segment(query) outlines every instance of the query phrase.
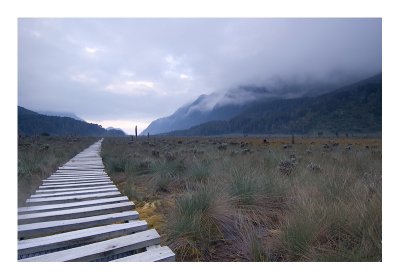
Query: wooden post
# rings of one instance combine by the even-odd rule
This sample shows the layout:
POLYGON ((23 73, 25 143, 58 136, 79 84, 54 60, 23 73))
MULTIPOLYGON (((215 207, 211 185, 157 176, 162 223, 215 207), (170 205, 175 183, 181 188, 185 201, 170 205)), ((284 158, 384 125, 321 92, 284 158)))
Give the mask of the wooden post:
POLYGON ((137 140, 137 124, 135 127, 135 136, 137 140))

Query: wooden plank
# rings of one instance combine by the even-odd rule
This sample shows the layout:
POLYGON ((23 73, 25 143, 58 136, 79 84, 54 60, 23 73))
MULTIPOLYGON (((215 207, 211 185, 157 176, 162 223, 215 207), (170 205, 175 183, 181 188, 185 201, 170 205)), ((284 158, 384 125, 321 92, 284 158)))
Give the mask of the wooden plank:
POLYGON ((97 173, 89 172, 73 172, 75 173, 69 172, 56 172, 51 175, 52 178, 73 178, 87 176, 106 176, 107 174, 103 172, 95 172, 97 173))
POLYGON ((45 212, 38 213, 20 214, 18 217, 18 224, 35 223, 44 222, 58 220, 73 219, 85 217, 98 215, 102 215, 124 211, 128 211, 134 209, 134 204, 129 201, 127 202, 123 202, 103 205, 97 206, 91 206, 87 207, 70 209, 45 212))
POLYGON ((114 192, 100 193, 94 194, 76 195, 59 197, 43 198, 33 198, 27 199, 27 204, 33 204, 37 205, 40 204, 63 203, 80 201, 94 199, 110 197, 121 196, 121 193, 117 191, 112 191, 114 192))
POLYGON ((97 242, 133 233, 141 231, 147 230, 147 222, 137 220, 129 223, 108 225, 73 231, 49 236, 18 241, 18 254, 21 255, 36 253, 61 248, 68 246, 85 245, 89 243, 97 242))
POLYGON ((95 178, 102 179, 110 179, 110 177, 106 175, 95 175, 75 176, 76 175, 70 176, 54 176, 52 175, 45 180, 50 181, 73 181, 80 180, 97 179, 95 178))
POLYGON ((110 178, 105 178, 107 177, 102 178, 98 178, 94 177, 93 178, 85 179, 63 180, 58 179, 54 180, 43 180, 43 185, 54 185, 73 184, 96 182, 111 182, 110 178))
POLYGON ((39 187, 46 188, 53 188, 55 189, 66 188, 73 187, 71 188, 78 187, 82 187, 86 186, 87 187, 99 185, 109 185, 114 183, 110 180, 103 180, 101 181, 96 181, 80 182, 74 183, 76 182, 70 182, 58 184, 43 184, 39 187))
POLYGON ((86 177, 81 177, 63 178, 58 178, 60 177, 52 178, 51 176, 46 179, 43 180, 43 182, 47 182, 51 183, 56 182, 61 182, 78 181, 83 181, 95 179, 99 180, 102 179, 110 179, 110 177, 108 176, 104 176, 94 175, 96 176, 86 177))
POLYGON ((74 170, 80 171, 78 170, 87 171, 95 171, 99 170, 99 171, 104 169, 104 167, 89 167, 91 168, 87 167, 59 167, 58 170, 67 171, 71 171, 69 170, 76 171, 74 170))
POLYGON ((87 175, 91 175, 106 174, 104 171, 100 170, 75 170, 77 171, 71 170, 73 171, 65 170, 58 170, 52 174, 61 175, 82 175, 86 174, 87 175))
POLYGON ((84 164, 81 164, 77 165, 73 165, 61 166, 57 169, 65 170, 72 169, 85 170, 100 169, 104 169, 104 165, 98 165, 84 164))
POLYGON ((19 214, 26 213, 35 213, 39 212, 55 210, 59 210, 73 208, 79 208, 87 206, 93 206, 98 205, 115 203, 128 201, 128 197, 124 196, 120 196, 122 197, 116 197, 101 199, 85 201, 58 204, 33 206, 23 207, 18 208, 18 212, 19 214))
POLYGON ((165 246, 164 247, 160 247, 153 249, 137 254, 132 255, 127 257, 120 258, 112 261, 113 262, 171 262, 175 261, 175 255, 169 247, 165 246))
POLYGON ((89 190, 106 189, 104 188, 116 187, 113 185, 108 185, 106 186, 95 186, 83 187, 65 188, 58 188, 52 189, 44 188, 39 188, 36 192, 36 194, 55 193, 69 191, 89 190))
POLYGON ((110 182, 99 182, 87 183, 73 184, 67 183, 69 184, 57 185, 42 185, 39 187, 46 188, 57 188, 74 187, 92 186, 99 185, 103 185, 112 184, 112 181, 108 181, 110 182))
POLYGON ((69 231, 77 230, 92 227, 101 226, 115 223, 124 222, 137 219, 139 217, 138 212, 134 211, 127 211, 125 212, 108 214, 104 215, 74 219, 45 222, 29 224, 18 225, 18 239, 24 239, 47 235, 69 231))
POLYGON ((60 169, 55 172, 52 174, 59 175, 76 175, 76 174, 80 175, 84 174, 91 175, 102 174, 106 174, 104 171, 100 170, 79 170, 75 171, 61 170, 60 169))
POLYGON ((20 260, 26 262, 50 262, 73 261, 92 261, 101 258, 127 252, 144 248, 153 245, 160 243, 160 237, 156 230, 152 229, 120 237, 83 246, 57 252, 20 260))
POLYGON ((38 191, 47 191, 52 192, 64 189, 70 189, 74 190, 85 189, 89 189, 93 188, 94 189, 98 188, 111 187, 117 187, 112 183, 114 182, 107 182, 109 183, 105 183, 97 185, 91 185, 85 186, 80 185, 56 187, 52 186, 43 186, 43 185, 39 187, 38 191))
POLYGON ((61 173, 54 173, 48 178, 68 178, 85 177, 104 176, 108 176, 107 173, 98 173, 94 174, 90 173, 89 174, 85 173, 81 173, 75 174, 77 173, 72 174, 64 173, 59 172, 61 173))
POLYGON ((56 197, 63 196, 77 195, 84 194, 90 194, 107 192, 114 191, 118 191, 118 189, 114 186, 110 186, 108 187, 103 189, 87 190, 70 191, 53 193, 35 194, 31 195, 31 199, 38 198, 56 197))
POLYGON ((86 177, 94 177, 107 176, 107 174, 102 172, 94 173, 80 173, 74 172, 76 173, 64 172, 65 173, 59 172, 61 173, 53 173, 51 176, 51 178, 69 178, 86 177))
POLYGON ((72 161, 71 160, 63 165, 62 167, 73 165, 89 165, 102 166, 103 164, 103 163, 99 161, 99 158, 85 159, 81 158, 83 159, 80 159, 72 161))

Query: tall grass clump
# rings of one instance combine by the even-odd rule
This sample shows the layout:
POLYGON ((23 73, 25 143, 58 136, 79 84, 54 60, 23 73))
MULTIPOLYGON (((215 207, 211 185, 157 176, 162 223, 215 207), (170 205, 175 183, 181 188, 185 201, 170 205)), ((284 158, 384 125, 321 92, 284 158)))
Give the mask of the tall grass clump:
POLYGON ((206 254, 209 247, 212 243, 224 239, 224 232, 228 229, 231 222, 231 213, 224 203, 223 194, 216 189, 209 186, 201 185, 196 189, 186 193, 176 199, 175 206, 167 223, 167 233, 170 246, 179 253, 182 258, 199 259, 206 254))
MULTIPOLYGON (((382 217, 381 184, 380 176, 372 176, 376 179, 365 178, 365 166, 359 165, 357 171, 350 169, 354 162, 344 160, 328 168, 324 166, 324 175, 314 175, 313 180, 307 180, 305 176, 299 176, 294 182, 297 187, 293 190, 290 208, 283 229, 282 241, 289 260, 338 261, 377 261, 381 260, 382 217)), ((376 174, 380 174, 380 170, 375 170, 376 174)))
POLYGON ((167 192, 169 191, 169 185, 178 178, 180 174, 184 171, 185 167, 183 161, 159 161, 152 164, 150 169, 153 175, 150 181, 154 192, 160 191, 167 192))
POLYGON ((296 204, 292 206, 291 211, 283 228, 284 233, 283 236, 283 242, 284 246, 287 251, 289 260, 294 261, 303 260, 307 260, 308 254, 315 242, 322 227, 324 217, 323 206, 309 197, 303 196, 296 204))
POLYGON ((256 205, 257 196, 264 195, 261 193, 262 189, 260 185, 259 179, 254 172, 247 173, 242 170, 238 169, 234 169, 231 174, 231 179, 228 190, 231 197, 235 204, 239 206, 252 205, 256 205))
POLYGON ((25 154, 20 154, 18 160, 18 175, 21 176, 28 176, 37 173, 41 174, 42 173, 42 169, 40 165, 42 161, 43 155, 44 157, 43 153, 35 152, 31 152, 33 153, 25 154))
POLYGON ((186 172, 186 176, 191 180, 198 182, 205 182, 210 176, 211 171, 210 168, 210 162, 202 160, 203 161, 194 160, 186 172))
POLYGON ((236 242, 238 251, 242 253, 247 261, 256 262, 261 262, 268 261, 268 251, 266 247, 263 242, 265 238, 259 232, 255 226, 251 223, 242 223, 238 231, 239 235, 238 242, 236 242))

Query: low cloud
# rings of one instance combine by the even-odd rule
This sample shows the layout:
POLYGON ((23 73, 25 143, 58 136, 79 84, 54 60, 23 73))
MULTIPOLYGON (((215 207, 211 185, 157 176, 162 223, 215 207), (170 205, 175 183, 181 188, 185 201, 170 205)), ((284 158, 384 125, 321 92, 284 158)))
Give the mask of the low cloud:
POLYGON ((155 84, 153 82, 149 81, 142 81, 126 80, 128 81, 119 82, 110 84, 105 87, 105 91, 111 92, 116 94, 133 95, 144 96, 156 92, 155 84))
POLYGON ((82 74, 76 74, 71 76, 71 80, 75 81, 76 82, 87 84, 97 83, 98 82, 96 78, 92 77, 91 77, 86 74, 80 73, 82 74))
MULTIPOLYGON (((193 101, 200 95, 215 92, 223 93, 241 86, 264 86, 278 94, 295 96, 301 92, 301 87, 289 86, 295 84, 337 85, 374 75, 382 69, 382 26, 380 18, 305 19, 269 18, 207 19, 153 19, 19 19, 18 31, 18 104, 33 110, 52 111, 57 110, 70 111, 80 116, 95 120, 108 119, 128 120, 133 119, 154 119, 171 114, 179 107, 193 101)), ((241 102, 253 97, 244 91, 225 101, 241 102)), ((220 99, 216 98, 206 104, 199 104, 199 108, 208 108, 220 99)))

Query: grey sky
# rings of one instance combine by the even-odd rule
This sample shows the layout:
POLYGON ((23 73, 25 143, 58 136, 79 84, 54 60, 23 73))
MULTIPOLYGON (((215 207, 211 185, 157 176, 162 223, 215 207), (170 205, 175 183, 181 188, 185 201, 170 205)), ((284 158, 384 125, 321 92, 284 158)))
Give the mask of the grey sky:
POLYGON ((381 19, 19 19, 19 58, 18 104, 33 110, 62 111, 72 112, 84 119, 108 126, 120 127, 131 134, 136 123, 142 131, 154 119, 171 114, 180 106, 193 100, 201 94, 205 94, 243 84, 264 84, 271 78, 297 78, 330 79, 335 72, 362 78, 381 71, 381 19))

